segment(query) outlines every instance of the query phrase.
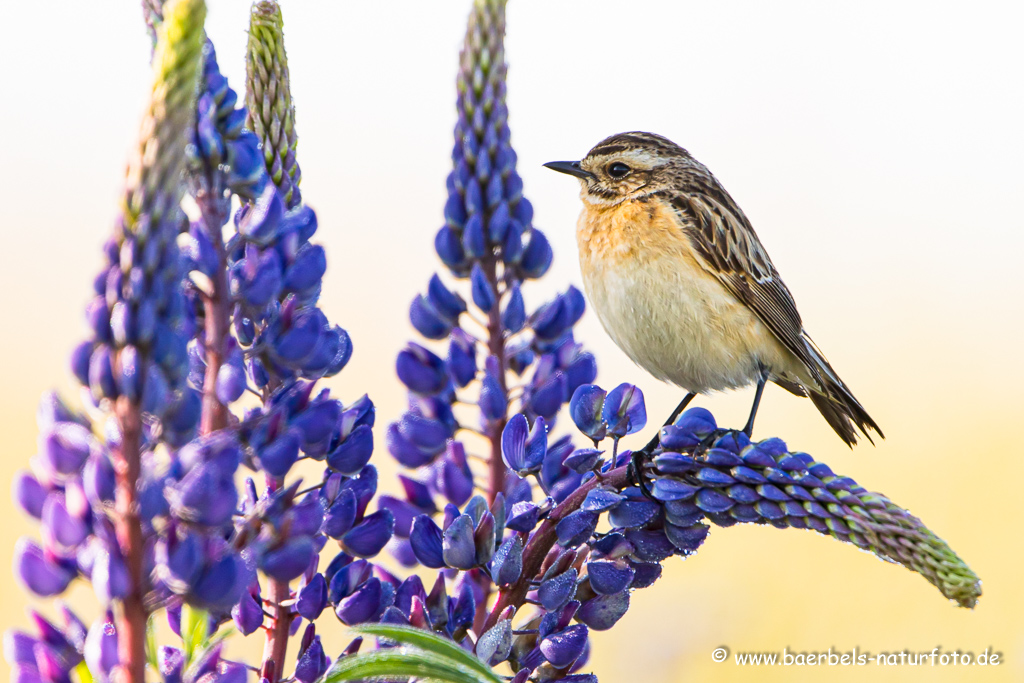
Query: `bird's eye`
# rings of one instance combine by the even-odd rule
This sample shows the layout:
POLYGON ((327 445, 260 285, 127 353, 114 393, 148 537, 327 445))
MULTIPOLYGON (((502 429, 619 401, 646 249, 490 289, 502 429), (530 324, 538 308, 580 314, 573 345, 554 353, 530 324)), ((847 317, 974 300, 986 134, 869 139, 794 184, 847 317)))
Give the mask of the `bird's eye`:
POLYGON ((629 166, 621 162, 614 162, 607 167, 607 172, 612 178, 617 179, 623 178, 630 173, 631 170, 629 166))

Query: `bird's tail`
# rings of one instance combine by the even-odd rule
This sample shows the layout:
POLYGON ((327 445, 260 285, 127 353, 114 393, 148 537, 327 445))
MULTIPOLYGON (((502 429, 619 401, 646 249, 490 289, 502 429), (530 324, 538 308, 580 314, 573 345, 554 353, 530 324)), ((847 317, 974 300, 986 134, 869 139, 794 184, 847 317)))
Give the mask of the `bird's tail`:
POLYGON ((804 335, 804 339, 810 356, 818 367, 814 368, 818 386, 807 386, 806 390, 811 400, 828 423, 848 446, 852 446, 858 442, 858 430, 873 444, 869 429, 884 439, 882 431, 849 389, 838 376, 823 355, 810 338, 804 335))

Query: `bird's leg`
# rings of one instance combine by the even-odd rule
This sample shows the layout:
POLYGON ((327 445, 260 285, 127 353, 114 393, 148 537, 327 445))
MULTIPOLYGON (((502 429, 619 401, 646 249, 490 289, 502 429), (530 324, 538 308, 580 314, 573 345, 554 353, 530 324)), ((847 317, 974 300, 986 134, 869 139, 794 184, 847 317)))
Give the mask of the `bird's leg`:
POLYGON ((761 365, 758 382, 752 407, 748 420, 743 430, 747 437, 751 437, 755 419, 762 396, 769 374, 768 369, 761 365))
MULTIPOLYGON (((642 450, 633 452, 629 468, 629 478, 637 483, 645 497, 651 498, 650 492, 646 487, 642 472, 643 461, 651 455, 660 442, 660 429, 642 450)), ((697 393, 689 392, 675 408, 663 426, 671 425, 695 397, 697 393)))

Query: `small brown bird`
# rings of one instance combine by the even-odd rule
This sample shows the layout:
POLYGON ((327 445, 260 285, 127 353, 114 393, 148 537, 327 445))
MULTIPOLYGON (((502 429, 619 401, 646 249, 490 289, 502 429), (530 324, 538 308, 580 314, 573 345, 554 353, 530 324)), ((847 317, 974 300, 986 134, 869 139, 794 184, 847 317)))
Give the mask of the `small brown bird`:
POLYGON ((632 360, 656 377, 690 392, 670 418, 671 422, 696 394, 757 384, 754 403, 744 431, 750 435, 766 380, 770 380, 795 394, 809 397, 828 423, 849 446, 857 442, 857 429, 870 440, 869 429, 884 435, 806 333, 794 301, 742 210, 710 171, 685 150, 664 137, 644 132, 627 132, 607 138, 594 147, 581 162, 548 162, 547 167, 579 178, 583 208, 576 231, 585 290, 603 326, 615 342, 632 360))

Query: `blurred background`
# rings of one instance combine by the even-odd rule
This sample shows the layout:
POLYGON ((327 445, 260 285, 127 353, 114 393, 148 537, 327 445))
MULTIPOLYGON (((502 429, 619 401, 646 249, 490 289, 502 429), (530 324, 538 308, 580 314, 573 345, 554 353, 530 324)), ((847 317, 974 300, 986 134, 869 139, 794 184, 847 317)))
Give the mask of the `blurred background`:
MULTIPOLYGON (((579 207, 577 182, 541 168, 544 161, 578 158, 607 134, 637 129, 666 134, 708 165, 744 208, 799 304, 808 329, 887 434, 885 442, 848 451, 808 402, 769 387, 754 435, 777 435, 917 514, 983 577, 984 596, 974 611, 956 608, 917 574, 811 532, 755 527, 714 528, 701 552, 687 560, 670 559, 658 584, 633 595, 632 609, 611 632, 595 634, 591 668, 605 682, 864 680, 1009 681, 1024 678, 1023 514, 1017 500, 1024 469, 1017 430, 1024 420, 1022 341, 1024 337, 1024 222, 1020 210, 1024 187, 1023 5, 1009 2, 636 2, 516 0, 508 7, 509 119, 527 194, 556 254, 547 278, 525 290, 529 306, 580 280, 573 231, 579 207), (749 667, 713 663, 710 652, 721 644, 733 651, 952 651, 999 651, 1004 663, 996 667, 749 667)), ((346 402, 368 392, 378 406, 377 438, 404 406, 404 392, 393 371, 394 356, 413 334, 405 316, 409 302, 439 265, 431 241, 441 223, 453 125, 457 59, 470 2, 283 2, 305 198, 318 212, 329 264, 321 305, 354 338, 354 361, 329 385, 346 402)), ((116 212, 126 156, 136 132, 147 86, 149 45, 137 1, 102 3, 6 3, 0 70, 2 158, 0 165, 0 289, 3 293, 0 500, 0 631, 26 622, 27 595, 10 574, 14 540, 37 531, 7 498, 12 476, 35 451, 34 407, 41 392, 54 387, 76 400, 66 355, 85 332, 82 311, 116 212)), ((652 421, 669 412, 681 395, 628 362, 588 312, 577 335, 598 356, 600 385, 634 382, 644 388, 652 421)), ((233 88, 243 92, 248 1, 210 0, 208 29, 233 88)), ((753 395, 748 391, 699 399, 725 424, 742 425, 753 395)), ((78 583, 70 598, 86 617, 96 613, 91 589, 78 583)), ((338 624, 322 633, 331 656, 349 642, 338 624)), ((375 459, 386 486, 394 465, 382 444, 375 459)), ((231 646, 236 653, 261 651, 255 642, 231 646)))

